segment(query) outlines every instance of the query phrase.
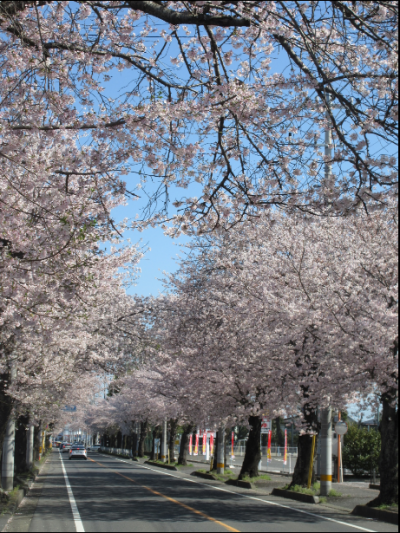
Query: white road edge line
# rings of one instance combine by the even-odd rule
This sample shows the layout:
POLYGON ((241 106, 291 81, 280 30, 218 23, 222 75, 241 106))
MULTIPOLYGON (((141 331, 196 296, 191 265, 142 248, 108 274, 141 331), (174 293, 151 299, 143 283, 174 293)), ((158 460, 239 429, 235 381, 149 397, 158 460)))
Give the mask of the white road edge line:
POLYGON ((75 499, 73 493, 64 464, 64 462, 60 454, 61 465, 63 473, 68 494, 70 504, 76 531, 79 532, 84 533, 85 531, 75 499))
MULTIPOLYGON (((333 522, 342 525, 354 528, 355 529, 369 533, 377 533, 376 531, 359 526, 346 522, 341 521, 316 514, 292 507, 288 506, 275 502, 270 501, 255 497, 246 495, 228 490, 223 488, 217 487, 196 481, 179 477, 171 474, 150 468, 141 464, 133 465, 134 464, 112 457, 120 462, 123 462, 131 466, 138 466, 145 469, 175 478, 181 480, 187 481, 215 489, 221 491, 236 495, 244 498, 258 501, 274 506, 282 508, 291 510, 299 513, 318 518, 323 520, 333 522)), ((103 457, 109 457, 108 455, 103 457)))

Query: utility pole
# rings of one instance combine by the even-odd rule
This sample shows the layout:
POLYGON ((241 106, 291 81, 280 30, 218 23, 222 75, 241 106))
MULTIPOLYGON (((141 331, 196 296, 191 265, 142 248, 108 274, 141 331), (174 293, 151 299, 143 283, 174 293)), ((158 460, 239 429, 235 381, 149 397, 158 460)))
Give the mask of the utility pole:
MULTIPOLYGON (((320 462, 321 466, 320 477, 320 496, 328 496, 332 486, 332 411, 331 407, 329 407, 321 410, 321 433, 320 462)), ((330 161, 332 160, 332 134, 330 124, 330 118, 329 114, 330 104, 330 97, 329 93, 325 93, 325 99, 327 107, 326 115, 327 123, 325 131, 325 156, 327 160, 325 163, 325 183, 327 186, 331 179, 331 165, 330 161)))
MULTIPOLYGON (((8 491, 13 490, 14 472, 15 441, 15 421, 13 412, 11 411, 7 421, 3 445, 2 460, 1 483, 3 490, 8 491)), ((16 366, 12 361, 10 368, 10 383, 12 384, 16 377, 16 366)))
POLYGON ((167 462, 168 449, 167 440, 167 432, 168 434, 167 427, 167 419, 164 419, 162 429, 162 434, 161 455, 161 461, 163 462, 167 462))
POLYGON ((222 424, 218 430, 218 443, 217 464, 217 473, 220 474, 224 474, 224 470, 225 444, 225 428, 222 424))
POLYGON ((325 409, 321 409, 321 434, 320 438, 321 442, 321 463, 320 486, 320 496, 328 496, 332 486, 332 409, 329 407, 325 409))

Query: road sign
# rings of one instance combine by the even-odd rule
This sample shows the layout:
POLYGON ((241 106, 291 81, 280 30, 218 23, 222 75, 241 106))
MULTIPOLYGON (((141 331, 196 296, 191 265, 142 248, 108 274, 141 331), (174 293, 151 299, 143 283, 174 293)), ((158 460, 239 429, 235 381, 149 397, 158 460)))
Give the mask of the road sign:
POLYGON ((348 429, 346 422, 339 420, 335 425, 335 433, 338 435, 344 435, 347 433, 348 429))
POLYGON ((263 434, 267 434, 272 429, 272 425, 271 420, 267 417, 262 417, 261 426, 261 433, 263 434))

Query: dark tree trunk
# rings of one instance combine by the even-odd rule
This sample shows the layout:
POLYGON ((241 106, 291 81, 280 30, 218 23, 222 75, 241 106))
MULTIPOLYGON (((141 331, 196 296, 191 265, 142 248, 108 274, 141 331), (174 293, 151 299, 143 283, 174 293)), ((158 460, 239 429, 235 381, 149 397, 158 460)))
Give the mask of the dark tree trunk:
POLYGON ((284 436, 281 425, 282 421, 281 417, 277 417, 275 420, 276 427, 277 445, 277 446, 282 447, 284 447, 285 439, 284 441, 284 436))
POLYGON ((260 444, 261 428, 261 418, 257 416, 250 416, 249 421, 250 429, 248 438, 246 445, 245 455, 239 477, 240 480, 247 476, 251 478, 259 476, 258 467, 261 456, 260 444))
POLYGON ((377 507, 381 505, 389 505, 394 504, 398 505, 398 408, 396 404, 396 395, 395 391, 391 391, 382 397, 383 410, 382 413, 382 419, 379 426, 379 430, 381 434, 381 449, 379 465, 380 479, 380 495, 376 498, 367 504, 372 507, 377 507))
POLYGON ((192 432, 194 427, 194 425, 190 423, 184 426, 184 430, 182 436, 180 446, 180 450, 179 454, 178 463, 180 465, 186 466, 188 464, 187 459, 188 450, 189 436, 192 432))
POLYGON ((141 426, 139 444, 138 452, 138 456, 142 458, 144 457, 144 450, 145 440, 147 432, 148 422, 146 419, 144 422, 141 422, 141 426))
MULTIPOLYGON (((299 485, 303 487, 307 487, 312 450, 312 442, 313 440, 311 435, 305 434, 307 435, 300 435, 298 441, 298 454, 292 480, 290 486, 299 485)), ((315 430, 319 428, 316 411, 306 406, 304 411, 310 413, 305 415, 305 419, 309 427, 315 430)), ((314 469, 316 455, 317 443, 315 443, 314 457, 312 475, 312 483, 316 481, 315 474, 315 467, 314 469)))
POLYGON ((29 423, 29 416, 21 416, 16 423, 15 442, 14 470, 16 474, 19 474, 28 471, 26 460, 27 434, 27 427, 29 423))
POLYGON ((153 433, 152 451, 151 452, 150 460, 154 460, 153 461, 157 459, 157 455, 155 443, 155 440, 160 438, 162 433, 162 429, 160 425, 159 425, 154 428, 153 433))
POLYGON ((0 466, 3 453, 3 447, 4 437, 6 433, 6 429, 9 416, 11 415, 12 405, 12 401, 10 397, 5 394, 4 384, 4 380, 7 380, 9 374, 2 374, 0 377, 0 466))
POLYGON ((224 468, 227 468, 228 462, 228 454, 227 450, 230 449, 231 443, 231 429, 227 429, 225 430, 224 449, 224 468))
POLYGON ((33 452, 34 457, 34 461, 38 461, 39 460, 39 456, 41 444, 41 440, 42 424, 43 423, 39 422, 39 425, 34 427, 34 454, 33 452))
POLYGON ((1 464, 2 452, 5 433, 8 420, 12 410, 12 401, 11 397, 6 394, 6 390, 4 386, 9 380, 9 373, 5 374, 1 374, 0 377, 0 466, 1 464))
POLYGON ((216 432, 216 437, 214 442, 213 459, 213 465, 210 471, 217 471, 217 462, 219 442, 218 436, 219 432, 217 430, 216 432))
POLYGON ((177 419, 172 419, 171 417, 170 422, 169 447, 170 461, 172 463, 176 462, 175 461, 175 443, 177 431, 178 423, 177 419))
POLYGON ((137 453, 137 450, 138 436, 136 432, 134 432, 131 437, 131 448, 132 456, 135 457, 136 457, 137 453))

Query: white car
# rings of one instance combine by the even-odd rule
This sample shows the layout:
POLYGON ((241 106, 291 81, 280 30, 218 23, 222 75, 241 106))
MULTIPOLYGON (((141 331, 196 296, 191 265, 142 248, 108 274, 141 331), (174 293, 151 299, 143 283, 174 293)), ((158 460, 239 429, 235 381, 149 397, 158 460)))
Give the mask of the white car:
POLYGON ((69 453, 69 460, 74 459, 83 459, 87 460, 87 453, 86 449, 84 445, 73 445, 69 453))
POLYGON ((87 450, 92 451, 99 451, 101 446, 99 445, 93 445, 87 448, 89 449, 87 450))

